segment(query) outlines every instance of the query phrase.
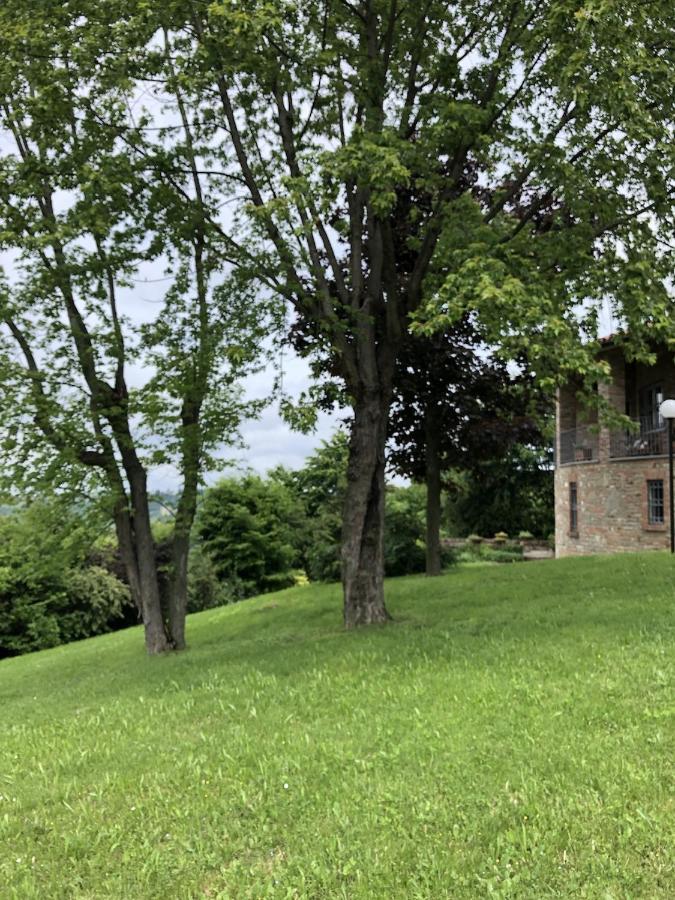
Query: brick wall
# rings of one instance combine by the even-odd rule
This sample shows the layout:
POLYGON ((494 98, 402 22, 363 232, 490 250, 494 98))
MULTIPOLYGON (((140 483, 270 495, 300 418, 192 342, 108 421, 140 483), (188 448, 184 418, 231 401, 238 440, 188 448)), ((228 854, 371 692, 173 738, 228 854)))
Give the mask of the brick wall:
MULTIPOLYGON (((666 457, 643 457, 615 459, 610 458, 610 434, 608 428, 599 428, 597 460, 556 466, 555 475, 555 514, 556 556, 669 548, 670 544, 668 484, 668 461, 666 457), (663 525, 656 526, 648 524, 647 480, 660 480, 664 482, 665 517, 663 525), (576 534, 570 534, 570 482, 577 482, 578 529, 576 534)), ((611 366, 611 383, 598 385, 598 390, 617 410, 638 416, 639 389, 657 383, 662 386, 665 397, 675 397, 675 367, 672 351, 659 348, 655 365, 648 367, 640 363, 626 363, 622 349, 609 345, 600 354, 611 366)), ((579 425, 579 414, 573 383, 560 389, 558 396, 556 450, 560 450, 560 431, 579 425)))
POLYGON ((555 506, 556 556, 658 549, 667 549, 670 545, 668 483, 668 458, 637 459, 594 462, 561 466, 555 472, 555 506), (665 513, 663 526, 647 525, 647 480, 662 479, 664 483, 665 513), (577 482, 578 528, 577 536, 570 535, 569 483, 577 482))

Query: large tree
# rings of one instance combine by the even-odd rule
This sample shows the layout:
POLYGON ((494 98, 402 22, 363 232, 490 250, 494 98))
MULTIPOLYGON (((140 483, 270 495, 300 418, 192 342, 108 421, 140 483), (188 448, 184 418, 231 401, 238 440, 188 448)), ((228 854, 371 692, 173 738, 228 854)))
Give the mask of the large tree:
POLYGON ((254 359, 262 325, 257 307, 226 278, 227 243, 222 229, 214 224, 222 195, 199 170, 199 129, 189 119, 160 34, 152 49, 165 71, 159 128, 152 127, 138 100, 143 86, 130 77, 132 65, 108 37, 115 8, 96 3, 24 2, 4 2, 0 10, 0 245, 14 273, 0 285, 0 360, 2 384, 2 474, 5 485, 24 498, 33 489, 78 490, 106 505, 113 520, 129 586, 143 621, 148 652, 185 647, 188 550, 200 479, 218 447, 234 439, 244 407, 235 380, 254 359), (148 471, 155 464, 172 466, 180 483, 173 536, 168 609, 162 609, 149 508, 148 471), (151 281, 161 281, 165 290, 146 301, 151 281))
POLYGON ((670 267, 657 242, 671 222, 673 178, 670 3, 664 2, 576 0, 422 0, 418 4, 392 0, 255 0, 245 3, 177 1, 165 7, 173 29, 182 36, 180 66, 193 87, 194 104, 205 105, 223 130, 223 167, 241 182, 245 200, 240 221, 250 252, 258 252, 257 276, 292 308, 320 351, 329 354, 345 386, 353 414, 343 536, 344 617, 347 627, 388 619, 383 592, 383 531, 385 444, 396 362, 412 314, 424 310, 430 327, 446 326, 473 303, 508 351, 526 344, 535 365, 555 349, 559 366, 584 369, 591 381, 604 373, 592 363, 592 348, 579 349, 577 304, 610 296, 634 322, 637 343, 645 322, 664 322, 668 300, 664 280, 670 267), (444 271, 442 287, 428 275, 444 271))

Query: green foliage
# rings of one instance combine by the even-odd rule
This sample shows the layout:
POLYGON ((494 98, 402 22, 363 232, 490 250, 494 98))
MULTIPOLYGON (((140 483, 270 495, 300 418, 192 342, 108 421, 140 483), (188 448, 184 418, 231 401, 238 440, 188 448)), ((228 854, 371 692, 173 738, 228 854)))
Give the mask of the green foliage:
MULTIPOLYGON (((295 583, 293 567, 304 571, 311 581, 339 581, 341 576, 341 521, 346 485, 348 441, 344 432, 339 429, 329 441, 324 441, 299 470, 274 469, 265 479, 256 476, 224 480, 204 494, 197 525, 201 547, 192 559, 196 561, 195 577, 201 581, 204 597, 237 598, 295 583)), ((418 486, 405 487, 388 486, 386 496, 385 566, 388 575, 403 575, 424 571, 425 502, 424 490, 418 486)), ((196 591, 191 592, 191 603, 199 604, 196 591)), ((446 551, 444 562, 450 565, 453 556, 446 551)), ((207 605, 216 605, 215 599, 207 605)))
POLYGON ((385 525, 385 572, 389 577, 423 572, 425 567, 425 491, 420 486, 415 485, 408 487, 389 487, 386 496, 385 525))
POLYGON ((200 508, 196 527, 205 552, 210 558, 218 578, 227 584, 228 588, 237 599, 294 584, 293 570, 299 554, 293 542, 294 525, 299 523, 302 528, 302 516, 290 491, 279 481, 248 475, 242 478, 226 478, 205 492, 200 508))
POLYGON ((188 611, 192 613, 221 606, 231 602, 233 598, 230 586, 219 579, 214 562, 202 546, 196 545, 191 549, 189 559, 188 588, 188 611))
POLYGON ((15 655, 40 649, 55 646, 60 643, 60 632, 57 609, 64 601, 63 583, 56 579, 47 580, 38 578, 27 580, 19 576, 15 569, 9 566, 1 566, 0 571, 0 657, 15 655))
POLYGON ((294 496, 298 514, 293 538, 302 566, 312 581, 338 581, 341 576, 341 545, 342 515, 347 481, 348 439, 344 431, 338 428, 330 440, 323 441, 300 469, 293 471, 278 469, 271 473, 272 478, 280 481, 287 486, 294 496))
POLYGON ((338 586, 313 585, 190 617, 191 652, 148 661, 141 652, 139 628, 0 663, 2 697, 0 871, 3 898, 230 898, 392 900, 587 898, 670 900, 673 894, 672 736, 675 647, 672 562, 666 552, 476 568, 461 567, 439 578, 409 577, 385 585, 395 627, 357 633, 340 630, 338 586))
POLYGON ((458 562, 465 562, 506 563, 523 561, 523 548, 517 543, 505 543, 497 545, 467 541, 467 545, 458 553, 458 562))
POLYGON ((453 489, 447 504, 447 515, 451 531, 456 534, 469 534, 473 532, 487 536, 503 531, 511 535, 526 531, 543 538, 550 534, 554 526, 553 473, 550 462, 536 449, 521 445, 516 445, 505 451, 502 456, 491 461, 477 463, 472 472, 454 473, 453 489))
POLYGON ((58 614, 58 624, 61 643, 77 640, 109 631, 115 622, 121 620, 130 601, 128 588, 118 579, 105 569, 96 565, 81 569, 71 570, 68 574, 63 605, 58 614))
POLYGON ((128 589, 115 576, 99 566, 85 566, 85 558, 96 537, 95 522, 60 505, 31 506, 24 511, 0 517, 0 656, 15 655, 102 633, 122 624, 130 603, 128 589))
MULTIPOLYGON (((348 440, 344 431, 338 430, 329 441, 324 441, 308 459, 302 469, 290 472, 280 469, 274 471, 271 476, 289 487, 297 500, 299 509, 304 511, 304 525, 300 516, 296 519, 295 541, 306 572, 312 581, 338 581, 341 576, 341 545, 342 515, 346 486, 348 454, 348 440)), ((419 486, 404 487, 389 485, 386 492, 385 533, 385 569, 387 576, 402 575, 425 571, 425 490, 419 486)), ((444 562, 450 565, 452 555, 446 552, 444 562)))

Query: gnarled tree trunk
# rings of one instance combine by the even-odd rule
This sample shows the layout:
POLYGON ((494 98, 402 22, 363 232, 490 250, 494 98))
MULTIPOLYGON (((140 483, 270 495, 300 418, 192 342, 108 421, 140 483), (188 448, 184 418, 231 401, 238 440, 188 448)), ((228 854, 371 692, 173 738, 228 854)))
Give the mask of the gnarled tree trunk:
POLYGON ((154 542, 151 529, 145 475, 143 471, 136 474, 131 485, 134 507, 133 512, 129 510, 126 498, 120 498, 116 505, 114 515, 121 558, 125 569, 132 597, 138 609, 143 623, 146 649, 149 654, 154 655, 170 650, 172 646, 167 635, 161 607, 154 542))
POLYGON ((379 393, 370 393, 355 403, 350 443, 348 479, 343 520, 343 545, 342 550, 345 627, 350 628, 361 625, 385 622, 391 618, 385 607, 383 584, 384 558, 385 464, 385 447, 390 398, 379 393))

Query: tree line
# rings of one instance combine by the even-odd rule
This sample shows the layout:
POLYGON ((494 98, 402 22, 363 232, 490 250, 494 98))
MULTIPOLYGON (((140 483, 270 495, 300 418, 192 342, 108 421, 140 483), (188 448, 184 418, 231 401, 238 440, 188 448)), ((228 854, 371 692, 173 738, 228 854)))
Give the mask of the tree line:
MULTIPOLYGON (((24 498, 50 491, 99 502, 113 521, 131 595, 141 614, 149 653, 185 647, 189 548, 200 482, 227 445, 237 443, 240 419, 257 411, 241 397, 241 377, 263 363, 259 350, 273 335, 312 359, 317 380, 315 403, 343 402, 351 408, 349 459, 341 526, 341 573, 346 627, 388 620, 383 588, 386 453, 397 375, 403 360, 424 357, 423 340, 461 346, 461 323, 468 323, 502 360, 521 361, 545 391, 574 371, 587 391, 609 374, 595 356, 599 302, 608 302, 626 327, 627 355, 648 360, 650 335, 672 340, 673 122, 671 12, 669 3, 465 0, 411 4, 395 0, 256 0, 247 4, 175 0, 159 5, 123 0, 6 0, 0 11, 0 246, 12 269, 0 285, 3 477, 7 490, 24 498), (181 484, 168 569, 169 604, 163 611, 149 510, 148 471, 157 464, 174 466, 181 484), (164 287, 155 314, 137 322, 149 286, 161 270, 164 287)), ((439 437, 428 429, 429 520, 437 516, 439 437)), ((483 411, 477 392, 473 421, 483 411)))

